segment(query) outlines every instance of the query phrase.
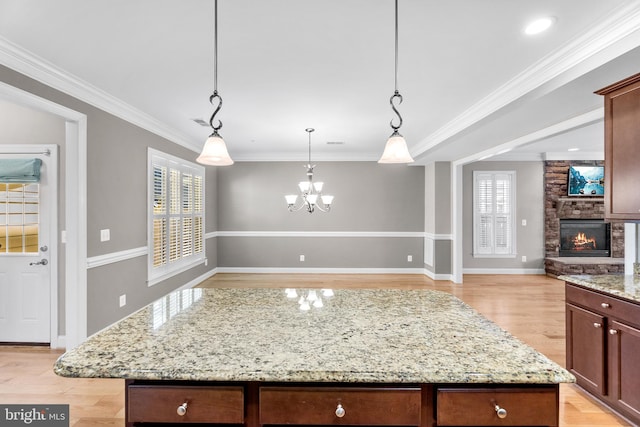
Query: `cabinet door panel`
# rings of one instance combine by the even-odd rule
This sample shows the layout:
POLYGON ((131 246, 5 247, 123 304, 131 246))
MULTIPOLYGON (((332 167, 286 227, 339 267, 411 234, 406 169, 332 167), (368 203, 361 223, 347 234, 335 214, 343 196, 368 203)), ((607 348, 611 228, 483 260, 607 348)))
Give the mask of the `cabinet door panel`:
POLYGON ((610 392, 611 398, 616 400, 619 405, 624 409, 628 411, 635 417, 640 417, 640 363, 638 362, 640 353, 640 330, 614 320, 610 322, 609 331, 609 351, 610 369, 609 373, 610 377, 610 392))
POLYGON ((605 378, 605 318, 600 315, 567 303, 566 317, 567 323, 567 369, 576 376, 578 384, 590 391, 602 395, 606 395, 605 378))

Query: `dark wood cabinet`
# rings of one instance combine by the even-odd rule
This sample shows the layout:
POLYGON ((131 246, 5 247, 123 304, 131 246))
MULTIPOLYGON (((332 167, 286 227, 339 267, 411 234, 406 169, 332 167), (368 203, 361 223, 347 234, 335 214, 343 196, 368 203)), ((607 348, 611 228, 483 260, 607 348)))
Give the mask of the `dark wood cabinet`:
POLYGON ((246 427, 297 425, 302 426, 381 426, 400 427, 473 426, 538 426, 557 427, 559 416, 559 384, 406 384, 289 383, 263 383, 259 382, 231 383, 189 381, 127 380, 125 393, 126 427, 163 424, 167 425, 192 424, 246 427))
POLYGON ((567 315, 566 319, 567 335, 573 338, 567 341, 567 369, 575 375, 580 385, 595 394, 606 395, 605 372, 605 318, 600 315, 568 303, 566 310, 567 315))
POLYGON ((640 328, 633 327, 621 322, 611 320, 609 327, 609 356, 610 390, 611 398, 628 413, 633 414, 635 420, 640 420, 640 365, 638 361, 640 353, 640 328))
POLYGON ((576 377, 578 384, 593 395, 636 423, 640 423, 640 364, 638 360, 640 353, 640 304, 629 301, 566 282, 566 330, 567 367, 576 377))
POLYGON ((640 73, 626 79, 599 90, 595 92, 604 96, 605 119, 605 219, 611 220, 640 221, 640 193, 637 189, 637 184, 640 180, 640 145, 640 73))

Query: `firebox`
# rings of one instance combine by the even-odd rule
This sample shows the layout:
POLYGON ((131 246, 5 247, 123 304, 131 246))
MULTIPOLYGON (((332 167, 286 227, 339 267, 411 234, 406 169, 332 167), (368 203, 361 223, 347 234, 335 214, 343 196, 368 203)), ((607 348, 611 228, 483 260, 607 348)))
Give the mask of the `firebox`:
POLYGON ((564 257, 610 257, 610 223, 605 223, 604 220, 590 219, 560 219, 560 243, 559 256, 564 257))

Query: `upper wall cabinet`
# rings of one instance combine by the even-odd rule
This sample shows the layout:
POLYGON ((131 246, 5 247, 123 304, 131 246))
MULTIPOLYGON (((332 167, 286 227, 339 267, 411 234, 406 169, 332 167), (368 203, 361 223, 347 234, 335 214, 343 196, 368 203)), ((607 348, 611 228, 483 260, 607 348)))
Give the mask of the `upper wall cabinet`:
POLYGON ((605 120, 605 219, 640 222, 640 73, 595 92, 604 96, 605 120))

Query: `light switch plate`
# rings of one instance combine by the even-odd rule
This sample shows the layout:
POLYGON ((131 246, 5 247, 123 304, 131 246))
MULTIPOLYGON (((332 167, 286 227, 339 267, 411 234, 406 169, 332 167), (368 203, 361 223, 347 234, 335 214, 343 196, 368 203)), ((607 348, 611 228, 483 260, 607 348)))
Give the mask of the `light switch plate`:
POLYGON ((101 242, 109 241, 110 239, 110 229, 103 229, 101 230, 100 231, 100 238, 101 242))

